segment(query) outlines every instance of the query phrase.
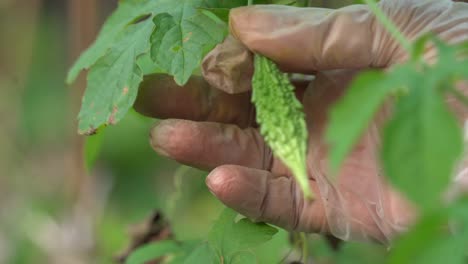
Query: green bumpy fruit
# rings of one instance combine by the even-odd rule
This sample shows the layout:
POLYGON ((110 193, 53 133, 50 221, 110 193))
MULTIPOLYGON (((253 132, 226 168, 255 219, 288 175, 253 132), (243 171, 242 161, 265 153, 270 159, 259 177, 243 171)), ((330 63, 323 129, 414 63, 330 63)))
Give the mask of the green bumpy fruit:
POLYGON ((308 179, 306 163, 307 145, 307 138, 308 134, 302 105, 297 99, 294 92, 294 87, 289 80, 288 76, 280 71, 274 62, 263 56, 255 54, 255 71, 252 82, 253 89, 252 100, 256 107, 257 115, 257 121, 260 125, 260 131, 266 142, 271 148, 275 156, 285 163, 292 172, 300 186, 306 198, 313 198, 308 179))

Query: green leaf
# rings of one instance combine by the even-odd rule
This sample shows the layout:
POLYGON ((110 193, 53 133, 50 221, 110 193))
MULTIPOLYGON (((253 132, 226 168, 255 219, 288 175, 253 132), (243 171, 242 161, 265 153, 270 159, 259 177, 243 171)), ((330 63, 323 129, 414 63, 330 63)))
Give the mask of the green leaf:
POLYGON ((382 154, 385 172, 393 184, 405 193, 408 197, 424 207, 428 207, 439 201, 441 192, 445 189, 450 179, 450 175, 461 152, 462 144, 461 130, 455 118, 445 104, 443 92, 449 90, 455 80, 468 77, 468 61, 458 58, 460 48, 448 46, 439 41, 434 40, 439 52, 437 64, 430 66, 425 64, 420 59, 429 36, 417 41, 413 49, 412 61, 394 68, 387 73, 364 73, 356 79, 343 97, 332 110, 326 136, 331 146, 330 153, 330 161, 332 168, 336 170, 362 135, 363 132, 379 107, 390 94, 396 95, 397 103, 395 107, 395 115, 385 131, 382 154))
POLYGON ((102 57, 113 44, 115 39, 126 27, 139 18, 150 12, 150 7, 161 1, 159 0, 128 0, 126 1, 120 1, 118 8, 114 12, 107 20, 103 26, 96 40, 78 59, 70 70, 67 77, 67 83, 72 83, 77 77, 81 70, 90 68, 94 64, 102 57))
POLYGON ((278 230, 264 223, 253 223, 250 219, 244 218, 233 224, 231 229, 230 234, 227 234, 228 240, 224 245, 224 252, 228 253, 237 251, 244 250, 254 247, 271 240, 278 230))
POLYGON ((412 46, 411 59, 416 62, 417 62, 423 58, 424 53, 426 50, 428 42, 433 36, 431 34, 427 34, 420 37, 415 41, 414 42, 412 46))
POLYGON ((225 208, 213 225, 208 236, 208 240, 212 243, 216 245, 221 245, 225 244, 225 239, 229 239, 229 234, 232 230, 232 226, 236 217, 238 214, 234 211, 230 209, 226 208, 225 208))
POLYGON ((383 263, 383 260, 387 258, 388 249, 384 246, 379 244, 367 243, 351 242, 347 242, 340 247, 339 251, 336 255, 336 261, 332 263, 343 264, 370 264, 383 263))
POLYGON ((274 3, 274 4, 281 5, 294 5, 306 7, 307 5, 307 0, 298 1, 294 0, 275 0, 274 3), (301 2, 303 3, 298 3, 301 2))
POLYGON ((181 0, 177 1, 169 0, 129 0, 121 2, 118 8, 105 24, 97 40, 78 60, 69 72, 68 82, 72 82, 82 69, 90 68, 88 75, 88 83, 79 117, 79 134, 93 134, 101 125, 115 124, 121 120, 133 104, 137 94, 137 89, 143 77, 143 71, 147 73, 164 71, 174 75, 178 83, 185 83, 193 72, 199 65, 203 56, 217 44, 222 41, 227 31, 227 26, 221 23, 214 23, 213 19, 198 11, 198 7, 216 8, 237 6, 241 1, 231 1, 199 0, 195 1, 181 0), (152 50, 156 52, 156 63, 138 59, 150 51, 150 37, 155 27, 158 27, 153 35, 156 44, 152 50), (169 17, 174 19, 170 29, 162 27, 159 22, 170 22, 169 17), (156 26, 151 20, 156 20, 156 26), (142 71, 139 64, 144 66, 142 71))
POLYGON ((203 243, 188 255, 188 256, 183 263, 186 264, 197 264, 201 263, 212 264, 216 264, 220 263, 219 258, 216 253, 212 247, 209 243, 205 242, 206 243, 203 243))
POLYGON ((430 75, 419 78, 419 85, 412 88, 409 95, 401 98, 395 108, 395 114, 385 129, 384 133, 382 154, 384 169, 391 182, 402 191, 411 199, 424 208, 428 208, 440 203, 441 194, 450 181, 453 170, 461 153, 463 144, 462 135, 456 119, 445 104, 442 92, 435 87, 430 75))
POLYGON ((385 80, 385 73, 376 71, 370 71, 362 74, 356 78, 348 89, 347 93, 340 99, 332 109, 330 116, 330 122, 326 131, 326 138, 331 147, 330 152, 330 164, 335 171, 338 168, 358 140, 376 112, 389 94, 393 85, 389 82, 385 80))
POLYGON ((82 103, 81 110, 79 116, 79 133, 84 134, 93 134, 100 125, 115 124, 120 121, 132 106, 136 98, 138 87, 143 78, 141 70, 136 62, 137 57, 149 49, 148 37, 153 29, 153 25, 150 20, 129 26, 120 34, 115 43, 104 56, 97 61, 92 67, 88 75, 88 85, 82 103))
POLYGON ((230 264, 254 264, 258 263, 257 260, 256 256, 252 252, 246 251, 242 251, 236 253, 232 256, 230 264))
POLYGON ((201 12, 202 12, 208 16, 212 15, 219 19, 222 22, 227 23, 225 24, 229 23, 229 19, 230 9, 226 8, 200 8, 201 12))
POLYGON ((429 73, 435 81, 444 82, 446 83, 445 86, 453 86, 454 81, 462 79, 468 80, 468 44, 456 45, 449 45, 436 38, 433 38, 432 41, 436 46, 438 51, 438 55, 437 64, 429 68, 429 73))
POLYGON ((220 255, 227 259, 234 253, 252 248, 271 240, 278 230, 268 225, 261 223, 254 223, 248 219, 244 218, 236 222, 237 213, 229 209, 225 209, 213 226, 209 235, 209 241, 214 248, 216 248, 220 255))
POLYGON ((226 8, 230 9, 238 7, 247 5, 248 0, 206 0, 210 3, 206 6, 208 7, 217 8, 226 8))
POLYGON ((170 74, 174 76, 176 82, 180 85, 185 84, 193 73, 199 66, 202 59, 212 48, 223 40, 227 32, 226 26, 216 22, 198 9, 199 8, 210 7, 205 5, 203 0, 181 0, 179 1, 165 2, 165 8, 171 10, 166 13, 161 13, 155 16, 153 20, 155 27, 154 33, 151 37, 151 55, 154 61, 170 74))
POLYGON ((148 244, 138 249, 132 253, 126 261, 126 264, 144 264, 152 260, 165 256, 171 255, 176 253, 181 250, 180 246, 174 241, 160 241, 162 242, 148 244))
POLYGON ((420 222, 407 233, 397 240, 393 249, 388 259, 388 264, 412 263, 419 264, 460 263, 464 263, 464 256, 463 247, 464 237, 457 234, 451 235, 447 229, 442 227, 447 225, 449 217, 449 213, 447 209, 440 209, 432 213, 425 215, 420 222))

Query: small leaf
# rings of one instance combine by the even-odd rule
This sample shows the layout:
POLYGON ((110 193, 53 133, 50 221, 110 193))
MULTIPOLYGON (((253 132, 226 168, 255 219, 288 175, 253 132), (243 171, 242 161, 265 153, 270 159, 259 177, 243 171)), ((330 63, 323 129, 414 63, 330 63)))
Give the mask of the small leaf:
POLYGON ((81 70, 90 68, 93 65, 107 52, 114 43, 115 40, 122 31, 137 18, 147 13, 151 8, 149 7, 155 5, 162 0, 142 0, 140 1, 120 1, 119 6, 107 20, 101 30, 96 40, 78 59, 69 71, 67 78, 67 83, 70 84, 76 79, 81 70))
POLYGON ((186 83, 196 68, 198 68, 203 57, 206 53, 223 40, 227 32, 225 25, 217 23, 212 19, 196 9, 210 6, 203 5, 203 0, 183 0, 179 1, 167 2, 166 8, 172 7, 172 11, 159 14, 154 17, 155 30, 151 38, 151 55, 154 61, 170 74, 173 75, 177 84, 182 85, 186 83))
POLYGON ((406 75, 410 72, 408 66, 402 66, 393 70, 390 74, 377 71, 371 71, 360 74, 352 83, 345 94, 336 104, 332 109, 330 115, 330 121, 326 131, 326 138, 331 147, 330 152, 330 164, 332 169, 336 171, 362 135, 363 132, 376 113, 389 95, 404 86, 404 82, 407 78, 406 75))
POLYGON ((262 223, 254 223, 246 218, 242 219, 237 222, 235 220, 238 214, 230 209, 225 209, 215 223, 212 228, 209 235, 209 241, 214 248, 218 251, 220 255, 226 258, 235 252, 242 251, 252 248, 271 240, 278 230, 275 228, 262 223))
POLYGON ((235 223, 234 223, 230 234, 228 234, 229 239, 225 245, 225 252, 233 252, 242 250, 246 250, 250 248, 255 247, 272 239, 274 235, 278 232, 278 230, 264 223, 253 223, 250 219, 244 218, 235 223))
POLYGON ((93 134, 97 128, 103 125, 115 124, 121 120, 132 106, 136 98, 139 86, 143 77, 142 72, 137 63, 136 59, 149 48, 148 38, 153 28, 151 21, 146 21, 139 24, 129 26, 122 33, 112 48, 100 59, 92 66, 88 75, 88 85, 85 94, 83 98, 81 110, 79 116, 79 134, 93 134))
POLYGON ((373 243, 365 243, 351 242, 347 242, 340 247, 339 252, 335 255, 336 261, 331 263, 344 264, 372 264, 383 263, 386 258, 388 254, 388 249, 384 246, 379 244, 373 243))
POLYGON ((414 61, 419 61, 423 56, 428 44, 429 44, 428 41, 433 38, 433 36, 429 34, 427 34, 417 39, 413 44, 412 48, 411 59, 414 61))
POLYGON ((464 259, 463 244, 465 239, 461 236, 456 234, 452 235, 443 225, 447 225, 449 213, 447 209, 440 209, 435 212, 425 215, 420 222, 407 233, 397 240, 388 260, 389 264, 411 263, 420 264, 430 264, 449 263, 460 264, 465 263, 464 259))
POLYGON ((229 19, 230 9, 226 8, 200 8, 201 11, 208 16, 214 16, 222 22, 225 23, 229 23, 229 19))
POLYGON ((237 215, 238 214, 234 211, 230 209, 226 208, 222 212, 218 218, 214 223, 212 227, 208 236, 208 240, 214 244, 217 245, 222 245, 226 242, 224 240, 228 237, 231 232, 232 228, 232 226, 237 215))
POLYGON ((202 263, 211 264, 215 264, 222 263, 219 258, 219 257, 209 243, 203 243, 192 252, 190 253, 183 263, 186 264, 198 264, 202 263))
POLYGON ((148 244, 138 249, 132 253, 126 261, 126 264, 144 264, 152 260, 162 257, 174 254, 181 250, 180 246, 174 241, 160 241, 162 242, 148 244))
POLYGON ((401 98, 395 108, 395 114, 385 129, 384 134, 382 154, 384 167, 386 174, 393 184, 407 195, 411 199, 424 208, 429 208, 440 203, 441 194, 450 181, 456 163, 461 153, 463 144, 462 135, 456 119, 445 104, 445 100, 441 91, 433 87, 429 75, 419 78, 419 85, 412 88, 409 95, 401 98))

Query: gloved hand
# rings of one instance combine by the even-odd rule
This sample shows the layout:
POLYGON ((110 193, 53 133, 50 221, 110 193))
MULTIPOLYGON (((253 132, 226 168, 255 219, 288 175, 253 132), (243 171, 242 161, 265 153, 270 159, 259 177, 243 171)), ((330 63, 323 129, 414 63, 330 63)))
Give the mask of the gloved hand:
MULTIPOLYGON (((229 38, 206 57, 203 66, 205 79, 194 76, 185 87, 178 87, 169 76, 156 75, 146 78, 140 90, 135 108, 143 114, 168 120, 160 122, 151 132, 151 144, 158 153, 183 163, 211 171, 206 181, 209 188, 223 203, 252 219, 271 223, 290 230, 330 233, 343 239, 387 241, 410 224, 417 212, 402 196, 388 185, 382 175, 378 163, 379 128, 388 115, 388 109, 382 109, 344 163, 338 175, 338 184, 332 185, 328 180, 327 147, 324 140, 324 132, 330 107, 342 94, 356 72, 366 68, 384 68, 407 59, 407 54, 376 20, 366 6, 356 5, 337 10, 268 6, 245 7, 232 10, 230 18, 231 33, 237 40, 229 38), (274 60, 286 72, 317 73, 317 77, 309 86, 303 82, 296 83, 298 96, 303 102, 310 134, 308 160, 310 183, 317 199, 305 201, 290 172, 278 159, 274 158, 255 127, 254 109, 250 102, 249 84, 252 73, 252 57, 248 50, 262 54, 274 60)), ((380 2, 380 6, 410 40, 428 32, 433 32, 450 43, 458 43, 468 40, 468 4, 439 0, 428 1, 410 0, 385 0, 380 2)), ((468 113, 453 100, 448 99, 462 122, 468 117, 468 113)), ((426 55, 428 59, 434 58, 435 52, 429 49, 426 55)))

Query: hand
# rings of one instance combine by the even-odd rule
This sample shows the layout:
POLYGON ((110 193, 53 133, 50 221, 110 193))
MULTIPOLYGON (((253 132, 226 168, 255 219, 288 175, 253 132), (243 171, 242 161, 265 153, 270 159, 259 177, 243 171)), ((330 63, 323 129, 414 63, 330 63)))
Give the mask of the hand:
MULTIPOLYGON (((230 38, 208 55, 203 65, 205 79, 194 76, 185 87, 177 87, 169 76, 156 75, 146 78, 140 90, 135 108, 143 114, 164 119, 171 118, 161 122, 151 131, 151 144, 157 152, 185 164, 212 171, 207 178, 207 184, 212 193, 228 206, 255 220, 268 222, 290 230, 330 233, 343 239, 387 241, 410 224, 416 214, 415 209, 385 182, 378 164, 377 156, 380 124, 387 118, 388 110, 384 107, 363 135, 360 141, 344 163, 338 175, 338 184, 332 185, 328 181, 327 147, 324 140, 324 132, 330 107, 342 95, 356 71, 367 68, 382 68, 404 61, 407 56, 404 51, 377 22, 366 6, 356 5, 337 10, 267 6, 246 7, 232 10, 230 20, 231 32, 239 41, 230 38), (252 72, 251 56, 247 49, 264 55, 274 60, 286 72, 317 73, 317 78, 309 85, 297 81, 297 95, 304 105, 310 136, 309 140, 308 169, 311 186, 316 196, 315 201, 306 201, 287 168, 274 157, 255 127, 254 108, 250 103, 249 83, 252 72)), ((389 15, 407 37, 413 39, 430 30, 452 44, 468 40, 468 5, 449 1, 385 0, 379 3, 385 13, 389 15)), ((452 102, 460 119, 467 118, 468 114, 452 102)), ((434 58, 434 52, 427 51, 427 59, 434 58)))

